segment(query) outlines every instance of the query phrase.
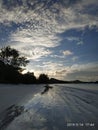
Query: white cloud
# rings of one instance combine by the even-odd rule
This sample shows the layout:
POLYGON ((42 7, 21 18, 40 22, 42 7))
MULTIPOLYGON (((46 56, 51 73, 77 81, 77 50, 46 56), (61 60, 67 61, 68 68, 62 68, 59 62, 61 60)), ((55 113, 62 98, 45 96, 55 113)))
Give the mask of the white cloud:
POLYGON ((13 43, 20 44, 20 46, 30 45, 35 46, 51 47, 55 47, 59 45, 60 40, 57 36, 46 33, 45 35, 45 32, 41 32, 40 30, 38 31, 34 31, 33 29, 27 28, 29 29, 24 29, 18 30, 10 36, 12 44, 13 43))
MULTIPOLYGON (((31 28, 36 29, 34 30, 40 29, 44 30, 50 33, 54 32, 55 33, 59 33, 72 28, 82 28, 88 25, 89 26, 95 25, 98 26, 98 17, 93 15, 93 16, 89 14, 82 13, 84 8, 84 6, 88 5, 88 6, 92 4, 98 5, 98 3, 96 0, 92 1, 86 1, 86 2, 83 0, 80 2, 77 3, 79 4, 74 4, 74 6, 67 8, 61 4, 59 2, 58 4, 56 3, 52 5, 48 8, 45 8, 47 5, 45 7, 43 2, 36 4, 36 8, 32 9, 32 10, 27 8, 26 6, 21 6, 19 7, 17 6, 13 8, 10 9, 12 10, 7 10, 3 7, 1 5, 0 14, 0 22, 5 23, 9 23, 13 21, 14 22, 18 24, 18 23, 29 22, 31 23, 31 28), (59 12, 56 12, 57 11, 59 12)), ((33 1, 33 4, 37 3, 35 2, 37 1, 33 1)))
POLYGON ((63 55, 66 56, 72 55, 74 53, 69 50, 65 50, 64 52, 63 50, 63 55))
MULTIPOLYGON (((17 7, 17 6, 11 9, 13 10, 7 10, 3 7, 1 7, 0 12, 0 22, 4 22, 3 23, 6 21, 10 22, 11 21, 18 23, 27 22, 33 23, 33 25, 32 26, 37 29, 40 25, 41 29, 43 25, 44 28, 50 27, 48 31, 53 32, 60 32, 64 30, 72 28, 76 28, 83 27, 87 25, 91 25, 95 24, 98 25, 98 21, 97 23, 98 17, 96 16, 91 16, 90 14, 86 14, 82 13, 82 12, 84 5, 89 5, 93 4, 98 5, 98 2, 96 0, 92 1, 88 1, 84 2, 84 0, 82 2, 78 2, 78 4, 73 4, 75 5, 71 8, 72 7, 66 8, 58 3, 51 5, 48 9, 44 7, 45 8, 42 8, 44 4, 43 3, 43 2, 38 4, 35 9, 29 9, 25 6, 17 7), (56 12, 53 10, 58 10, 58 13, 54 13, 56 12)), ((33 1, 33 3, 36 3, 36 1, 33 1)))
POLYGON ((57 55, 53 54, 49 56, 52 58, 59 58, 62 59, 66 57, 63 55, 58 55, 60 54, 57 55))
MULTIPOLYGON (((35 0, 31 3, 34 5, 36 5, 34 9, 29 9, 26 4, 26 2, 24 2, 23 6, 19 6, 11 7, 11 9, 9 10, 1 6, 0 9, 0 22, 7 25, 11 26, 12 21, 13 22, 17 24, 21 24, 21 23, 25 25, 26 22, 26 27, 23 26, 16 31, 14 35, 13 33, 11 36, 11 41, 21 43, 30 43, 39 45, 52 46, 57 46, 61 39, 57 38, 56 34, 59 33, 61 33, 69 29, 76 28, 78 29, 83 28, 88 25, 89 26, 95 25, 98 26, 98 17, 95 15, 93 15, 82 13, 84 5, 86 6, 87 5, 96 4, 98 3, 96 0, 92 1, 86 1, 82 0, 82 2, 79 2, 73 6, 69 6, 69 8, 66 8, 66 7, 68 3, 64 2, 66 6, 61 6, 63 5, 59 2, 52 5, 48 8, 44 8, 48 5, 44 5, 44 2, 40 2, 37 6, 37 2, 35 0), (81 9, 80 7, 81 5, 81 9)), ((78 40, 75 38, 71 38, 68 40, 78 40)))
MULTIPOLYGON (((24 48, 22 48, 20 52, 21 52, 21 54, 26 56, 29 60, 32 60, 37 61, 39 59, 43 58, 44 56, 44 58, 51 54, 53 52, 48 49, 43 47, 39 47, 35 46, 37 47, 31 46, 27 47, 26 45, 24 48)), ((20 50, 19 48, 18 50, 20 50)))

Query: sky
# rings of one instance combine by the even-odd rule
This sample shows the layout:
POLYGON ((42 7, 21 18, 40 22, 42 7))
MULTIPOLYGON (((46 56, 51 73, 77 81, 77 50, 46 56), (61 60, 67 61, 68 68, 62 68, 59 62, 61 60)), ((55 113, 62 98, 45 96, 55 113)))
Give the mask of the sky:
POLYGON ((94 81, 98 80, 98 0, 0 0, 0 48, 10 45, 12 47, 20 51, 20 54, 26 56, 30 62, 27 66, 25 72, 27 71, 34 72, 37 77, 41 73, 49 74, 49 77, 54 78, 66 80, 73 80, 94 81))

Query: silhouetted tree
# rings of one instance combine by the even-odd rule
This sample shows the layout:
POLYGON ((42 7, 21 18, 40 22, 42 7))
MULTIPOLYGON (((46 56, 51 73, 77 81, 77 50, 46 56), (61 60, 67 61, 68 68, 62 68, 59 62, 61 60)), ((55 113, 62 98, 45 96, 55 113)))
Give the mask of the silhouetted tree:
POLYGON ((29 61, 24 57, 20 56, 19 52, 15 49, 14 49, 9 46, 8 46, 6 47, 5 47, 1 49, 0 50, 0 82, 7 83, 19 83, 21 82, 23 77, 21 73, 19 73, 23 70, 22 67, 26 66, 29 61))
POLYGON ((18 83, 20 80, 21 75, 17 70, 16 68, 10 65, 6 64, 3 63, 5 62, 0 61, 0 82, 3 83, 18 83))
POLYGON ((48 75, 44 74, 40 74, 38 80, 39 83, 49 83, 49 79, 48 75))
POLYGON ((20 70, 22 66, 25 67, 29 61, 24 57, 22 56, 20 56, 19 52, 15 49, 14 49, 9 46, 5 47, 0 49, 0 59, 3 63, 4 61, 4 64, 12 65, 14 67, 18 69, 16 70, 20 70))
POLYGON ((27 72, 27 73, 23 75, 23 81, 21 82, 29 84, 32 83, 36 83, 36 77, 35 77, 33 72, 31 73, 32 72, 27 72))

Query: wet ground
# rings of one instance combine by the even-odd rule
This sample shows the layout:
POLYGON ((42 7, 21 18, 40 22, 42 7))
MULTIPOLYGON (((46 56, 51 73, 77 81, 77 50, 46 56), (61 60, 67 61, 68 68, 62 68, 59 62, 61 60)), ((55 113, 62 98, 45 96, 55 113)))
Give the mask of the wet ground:
POLYGON ((0 130, 67 130, 65 129, 72 130, 98 130, 98 91, 97 86, 94 85, 94 87, 90 85, 86 84, 81 86, 77 85, 53 85, 52 84, 50 88, 46 88, 44 85, 39 91, 33 91, 33 95, 28 98, 28 100, 27 100, 20 104, 21 103, 14 104, 4 110, 0 115, 0 130))

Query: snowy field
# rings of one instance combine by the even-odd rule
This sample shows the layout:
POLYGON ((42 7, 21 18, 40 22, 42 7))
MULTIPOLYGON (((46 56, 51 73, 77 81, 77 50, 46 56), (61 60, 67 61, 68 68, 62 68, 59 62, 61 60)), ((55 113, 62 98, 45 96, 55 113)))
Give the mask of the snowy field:
POLYGON ((45 88, 44 89, 44 85, 0 85, 0 130, 68 130, 98 130, 98 85, 96 84, 56 84, 54 85, 49 85, 53 87, 54 88, 50 88, 47 92, 43 93, 45 88))

